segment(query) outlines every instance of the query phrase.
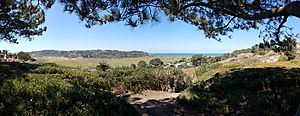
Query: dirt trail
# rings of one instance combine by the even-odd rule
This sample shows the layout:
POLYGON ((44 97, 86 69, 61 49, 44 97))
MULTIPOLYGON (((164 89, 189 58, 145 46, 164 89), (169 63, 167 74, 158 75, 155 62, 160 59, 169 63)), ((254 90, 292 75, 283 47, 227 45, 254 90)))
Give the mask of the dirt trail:
POLYGON ((134 94, 129 96, 127 100, 128 100, 129 103, 133 105, 142 116, 172 116, 191 115, 196 115, 189 112, 187 111, 182 108, 177 104, 176 99, 179 95, 179 93, 173 93, 162 91, 144 91, 143 93, 139 94, 134 94))

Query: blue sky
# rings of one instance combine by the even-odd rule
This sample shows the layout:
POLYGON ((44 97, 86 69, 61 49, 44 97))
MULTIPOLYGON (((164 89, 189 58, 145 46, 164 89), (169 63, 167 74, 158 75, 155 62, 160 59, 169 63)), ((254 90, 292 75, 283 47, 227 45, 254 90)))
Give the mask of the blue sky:
MULTIPOLYGON (((247 48, 257 43, 262 42, 262 39, 258 38, 258 31, 234 31, 232 39, 223 39, 221 43, 212 39, 208 39, 204 37, 203 33, 193 26, 179 21, 173 22, 173 23, 166 21, 162 18, 162 22, 158 24, 149 24, 133 29, 127 26, 125 26, 123 22, 108 24, 100 26, 95 26, 89 29, 84 26, 84 23, 80 22, 79 18, 73 14, 63 12, 61 4, 55 4, 54 7, 46 12, 46 20, 45 24, 48 28, 46 32, 41 36, 35 37, 35 40, 30 41, 23 39, 17 44, 10 44, 0 40, 0 49, 6 49, 12 52, 46 50, 79 50, 102 49, 125 50, 125 51, 134 50, 140 50, 152 53, 178 52, 187 53, 218 53, 231 52, 236 49, 247 48)), ((295 32, 300 33, 300 20, 295 18, 289 18, 288 25, 293 26, 295 30, 295 32)))

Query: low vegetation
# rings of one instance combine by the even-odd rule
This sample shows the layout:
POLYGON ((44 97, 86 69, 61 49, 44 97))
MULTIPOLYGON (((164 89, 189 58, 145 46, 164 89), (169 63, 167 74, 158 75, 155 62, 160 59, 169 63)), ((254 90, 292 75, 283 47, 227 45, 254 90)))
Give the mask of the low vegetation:
POLYGON ((105 116, 108 115, 138 115, 134 108, 121 99, 112 94, 101 89, 101 87, 96 87, 101 83, 106 84, 101 78, 97 78, 94 74, 86 72, 81 72, 59 67, 54 64, 44 64, 40 65, 20 63, 0 63, 0 70, 1 81, 0 86, 0 114, 3 115, 91 115, 96 114, 105 116))
POLYGON ((119 67, 113 68, 109 70, 97 72, 98 76, 102 78, 106 82, 98 84, 102 86, 106 84, 103 83, 108 83, 110 84, 102 88, 105 89, 114 91, 118 93, 125 93, 130 91, 133 92, 141 92, 144 90, 158 90, 175 92, 179 92, 186 88, 186 81, 183 79, 187 77, 180 69, 170 68, 166 69, 161 67, 137 67, 137 68, 126 66, 121 66, 123 67, 119 67))
MULTIPOLYGON (((247 65, 247 66, 239 64, 234 65, 234 64, 223 66, 211 66, 207 67, 203 66, 199 68, 200 78, 209 77, 201 80, 191 87, 182 92, 178 98, 178 102, 183 106, 199 113, 207 115, 294 115, 300 103, 299 99, 300 93, 300 68, 295 68, 291 67, 287 68, 282 67, 278 67, 280 63, 265 63, 253 65, 247 65), (257 66, 262 66, 262 68, 254 68, 257 66), (207 71, 203 73, 203 70, 209 70, 207 71)), ((290 62, 281 62, 282 66, 287 66, 291 63, 297 63, 294 61, 290 62)))
POLYGON ((200 55, 192 57, 193 63, 197 65, 196 73, 197 77, 196 83, 183 91, 177 99, 179 104, 187 109, 189 109, 203 115, 267 115, 271 116, 276 115, 295 115, 300 108, 300 102, 299 98, 300 94, 300 66, 297 59, 294 59, 297 57, 294 39, 288 39, 281 44, 286 44, 279 47, 273 46, 269 43, 260 44, 248 49, 237 50, 232 53, 224 55, 221 59, 229 59, 234 61, 224 62, 213 62, 211 58, 200 55), (247 57, 244 60, 242 55, 249 53, 254 57, 266 58, 273 57, 272 55, 279 55, 278 61, 265 62, 252 58, 247 57), (272 50, 278 53, 271 53, 272 50))
POLYGON ((144 90, 157 90, 179 92, 187 87, 186 80, 186 75, 178 69, 166 69, 159 67, 154 68, 146 67, 134 67, 125 66, 107 69, 103 70, 103 65, 108 65, 102 63, 98 71, 91 72, 74 69, 75 68, 62 67, 55 64, 37 64, 15 63, 0 63, 0 69, 1 83, 0 90, 0 110, 2 115, 19 115, 23 114, 30 115, 89 115, 93 114, 108 115, 136 115, 136 113, 132 106, 128 105, 123 99, 119 98, 112 94, 123 94, 129 92, 140 92, 144 90))
POLYGON ((130 66, 131 64, 135 64, 138 66, 139 61, 145 61, 145 63, 149 63, 151 59, 157 58, 161 59, 164 62, 176 62, 176 61, 181 59, 182 58, 191 58, 189 57, 180 57, 182 56, 174 57, 147 57, 129 58, 73 58, 55 57, 36 56, 34 57, 37 61, 35 62, 42 63, 55 63, 59 65, 64 66, 76 68, 85 69, 93 69, 97 66, 99 62, 105 62, 111 66, 111 67, 130 66))
MULTIPOLYGON (((54 61, 60 65, 53 63, 40 63, 40 59, 37 59, 39 63, 33 64, 5 62, 0 64, 0 75, 1 79, 0 94, 0 114, 5 115, 92 115, 96 114, 107 115, 138 115, 134 108, 127 103, 121 96, 128 93, 139 93, 146 90, 156 90, 174 92, 182 92, 177 99, 179 104, 185 108, 204 115, 293 115, 296 111, 300 102, 297 98, 300 96, 300 64, 298 60, 294 60, 296 57, 295 47, 279 48, 278 49, 287 49, 287 52, 275 53, 271 53, 269 48, 261 48, 257 45, 249 49, 238 50, 230 54, 225 54, 224 56, 212 57, 201 55, 196 55, 188 59, 180 57, 176 58, 155 57, 127 58, 133 61, 127 62, 125 66, 121 64, 112 66, 112 63, 97 59, 65 58, 70 62, 75 62, 75 66, 70 66, 54 61), (241 55, 251 53, 252 57, 263 58, 273 57, 272 55, 278 55, 276 62, 264 62, 260 60, 250 58, 241 55), (86 65, 87 62, 92 63, 92 69, 84 69, 78 66, 77 60, 86 65), (227 60, 230 62, 222 62, 222 60, 227 60), (194 73, 190 74, 186 71, 194 73)), ((15 55, 21 60, 25 61, 31 57, 28 53, 21 52, 15 55)), ((126 59, 110 59, 110 61, 114 60, 120 62, 126 59)))

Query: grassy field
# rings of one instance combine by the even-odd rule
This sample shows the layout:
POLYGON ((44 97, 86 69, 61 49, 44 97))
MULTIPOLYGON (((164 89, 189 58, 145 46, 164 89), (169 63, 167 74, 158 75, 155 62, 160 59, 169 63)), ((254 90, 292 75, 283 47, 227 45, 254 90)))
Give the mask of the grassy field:
POLYGON ((111 66, 114 67, 121 66, 125 65, 128 66, 132 64, 136 64, 140 61, 143 60, 149 63, 150 60, 155 58, 159 58, 164 62, 174 62, 181 59, 181 58, 185 58, 189 59, 191 57, 183 56, 176 56, 174 57, 146 57, 132 58, 128 58, 110 59, 100 59, 92 58, 88 59, 78 58, 73 58, 55 57, 33 57, 38 60, 37 61, 37 62, 50 63, 55 63, 59 65, 71 67, 78 68, 86 69, 91 68, 95 68, 98 63, 103 61, 107 63, 111 66))

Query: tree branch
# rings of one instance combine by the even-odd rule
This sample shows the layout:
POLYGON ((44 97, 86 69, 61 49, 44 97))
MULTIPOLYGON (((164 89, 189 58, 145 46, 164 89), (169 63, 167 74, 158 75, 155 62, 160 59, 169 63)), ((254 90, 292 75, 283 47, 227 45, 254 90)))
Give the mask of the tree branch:
POLYGON ((229 26, 230 24, 236 17, 232 17, 227 23, 227 24, 221 27, 215 29, 212 31, 220 30, 225 28, 229 26))
POLYGON ((283 26, 284 28, 284 23, 286 23, 288 18, 288 16, 284 16, 284 18, 278 27, 275 33, 274 33, 276 37, 275 40, 278 42, 280 42, 280 31, 283 26))
MULTIPOLYGON (((214 3, 195 2, 185 5, 176 12, 179 12, 193 6, 204 7, 227 14, 232 16, 241 18, 247 20, 260 20, 268 18, 276 17, 281 16, 295 16, 299 18, 300 18, 300 1, 295 1, 286 5, 276 8, 274 8, 270 10, 260 11, 262 12, 251 15, 247 13, 244 13, 237 9, 238 10, 232 10, 229 8, 227 9, 223 7, 225 6, 221 6, 214 3)), ((226 6, 229 7, 235 7, 233 6, 226 6)))

